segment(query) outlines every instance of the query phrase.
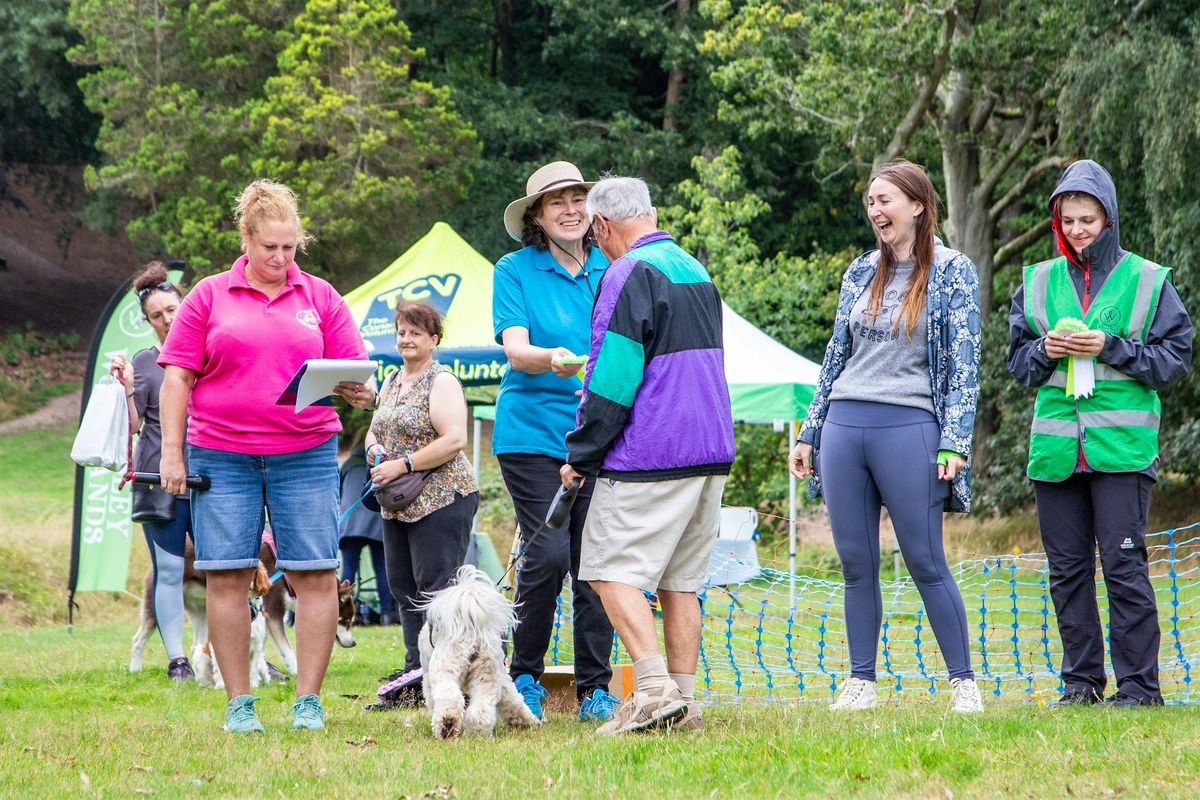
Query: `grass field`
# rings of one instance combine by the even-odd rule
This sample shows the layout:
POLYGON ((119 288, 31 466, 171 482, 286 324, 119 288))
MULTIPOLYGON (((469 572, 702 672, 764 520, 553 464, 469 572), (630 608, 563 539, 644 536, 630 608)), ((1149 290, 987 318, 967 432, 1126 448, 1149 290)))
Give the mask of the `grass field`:
POLYGON ((858 716, 833 716, 818 704, 783 706, 719 706, 707 708, 708 731, 691 737, 654 735, 602 741, 566 713, 554 714, 546 727, 522 733, 501 729, 494 740, 435 741, 426 716, 418 710, 371 714, 360 710, 380 676, 399 663, 398 631, 374 629, 361 630, 359 647, 335 652, 325 692, 330 725, 325 734, 301 735, 288 728, 291 685, 277 684, 259 691, 266 736, 236 739, 220 732, 223 693, 191 686, 169 687, 158 665, 163 655, 156 641, 147 653, 147 670, 133 675, 125 671, 130 625, 79 626, 70 635, 62 626, 0 630, 0 795, 7 797, 414 797, 997 797, 1188 797, 1200 792, 1200 715, 1188 707, 1121 712, 1092 709, 1058 711, 1032 706, 990 707, 984 715, 968 718, 950 714, 944 704, 895 704, 858 716))
MULTIPOLYGON (((290 683, 264 687, 259 710, 268 734, 247 740, 220 732, 223 693, 166 683, 161 645, 152 639, 143 673, 126 672, 140 580, 149 557, 135 541, 127 594, 85 593, 73 633, 63 626, 73 472, 66 456, 74 431, 50 428, 0 438, 0 797, 579 797, 1165 797, 1186 797, 1200 794, 1200 716, 1194 706, 1119 713, 1095 709, 1055 711, 1035 703, 992 703, 980 718, 950 715, 947 695, 913 691, 869 714, 847 717, 828 714, 816 683, 804 703, 708 705, 706 733, 688 738, 653 735, 615 741, 600 740, 563 711, 538 731, 500 732, 496 739, 438 743, 429 734, 427 717, 415 710, 378 715, 361 711, 380 677, 402 662, 399 629, 361 629, 357 649, 336 649, 325 691, 330 728, 324 735, 300 735, 289 730, 290 683)), ((737 661, 754 665, 763 650, 778 646, 781 632, 775 622, 762 625, 766 635, 738 640, 737 661)), ((766 588, 761 582, 744 586, 728 614, 742 627, 754 628, 755 606, 766 588)), ((706 622, 719 642, 729 597, 720 596, 706 622)), ((827 573, 830 554, 811 544, 802 560, 827 573)), ((831 666, 845 659, 838 629, 829 627, 831 666)), ((1036 621, 1039 589, 1019 597, 1036 621)), ((1190 584, 1182 595, 1186 603, 1197 597, 1200 587, 1190 584)))

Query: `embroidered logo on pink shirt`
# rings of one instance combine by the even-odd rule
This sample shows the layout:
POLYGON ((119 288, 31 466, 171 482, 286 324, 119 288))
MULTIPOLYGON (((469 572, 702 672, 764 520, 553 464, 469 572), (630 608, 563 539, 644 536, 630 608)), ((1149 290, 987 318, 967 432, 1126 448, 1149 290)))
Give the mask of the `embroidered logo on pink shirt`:
POLYGON ((306 309, 296 312, 296 318, 299 323, 312 330, 318 330, 320 323, 320 318, 316 311, 312 309, 306 309))

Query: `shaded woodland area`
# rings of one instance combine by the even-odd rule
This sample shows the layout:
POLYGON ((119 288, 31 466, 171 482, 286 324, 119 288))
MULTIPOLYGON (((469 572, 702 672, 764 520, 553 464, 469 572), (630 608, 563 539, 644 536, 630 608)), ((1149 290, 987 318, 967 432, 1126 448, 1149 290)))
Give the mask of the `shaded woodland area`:
MULTIPOLYGON (((1200 258, 1192 240, 1200 225, 1200 198, 1191 179, 1200 170, 1200 3, 1121 0, 936 0, 665 0, 456 0, 9 0, 0 7, 0 255, 10 261, 7 287, 16 268, 74 289, 81 304, 35 315, 38 293, 6 288, 0 327, 67 324, 104 305, 102 286, 151 255, 185 259, 198 276, 223 269, 239 251, 228 208, 236 191, 254 177, 270 176, 294 186, 318 243, 303 263, 345 290, 377 271, 441 219, 490 259, 512 248, 499 219, 534 167, 558 158, 575 161, 589 177, 608 171, 647 179, 667 228, 709 266, 726 300, 753 323, 809 358, 821 360, 842 271, 852 257, 874 245, 860 200, 872 167, 898 155, 927 165, 944 201, 942 236, 979 265, 986 319, 976 487, 982 510, 1006 512, 1030 499, 1023 473, 1031 397, 1005 373, 1005 312, 1021 266, 1052 255, 1045 201, 1062 166, 1081 156, 1101 161, 1117 179, 1123 244, 1173 269, 1184 304, 1200 312, 1200 258)), ((1165 397, 1162 435, 1165 479, 1192 482, 1200 473, 1200 379, 1194 374, 1165 397)), ((786 497, 776 435, 748 429, 739 434, 738 486, 768 504, 786 497)))

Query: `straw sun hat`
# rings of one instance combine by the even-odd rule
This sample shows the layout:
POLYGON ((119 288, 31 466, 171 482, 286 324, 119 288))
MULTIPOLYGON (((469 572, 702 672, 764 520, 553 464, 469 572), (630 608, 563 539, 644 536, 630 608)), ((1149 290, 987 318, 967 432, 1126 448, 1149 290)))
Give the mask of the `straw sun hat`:
POLYGON ((526 196, 510 203, 503 214, 505 229, 514 240, 521 241, 523 232, 522 220, 526 210, 545 194, 573 187, 589 189, 596 183, 584 181, 581 172, 575 165, 565 161, 556 161, 541 167, 532 174, 527 181, 526 196))

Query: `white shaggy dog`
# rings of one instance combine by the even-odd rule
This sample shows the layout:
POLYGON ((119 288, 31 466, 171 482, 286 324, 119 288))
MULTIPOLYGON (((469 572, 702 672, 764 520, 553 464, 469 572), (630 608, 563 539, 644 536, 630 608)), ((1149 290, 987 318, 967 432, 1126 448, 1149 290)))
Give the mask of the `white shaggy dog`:
POLYGON ((439 738, 452 738, 464 734, 491 737, 498 716, 511 726, 532 726, 541 724, 524 703, 505 667, 502 640, 517 624, 513 603, 499 592, 486 574, 471 565, 459 567, 454 580, 444 589, 430 595, 424 606, 426 620, 419 637, 420 660, 424 675, 423 686, 426 703, 431 714, 433 734, 439 738))

